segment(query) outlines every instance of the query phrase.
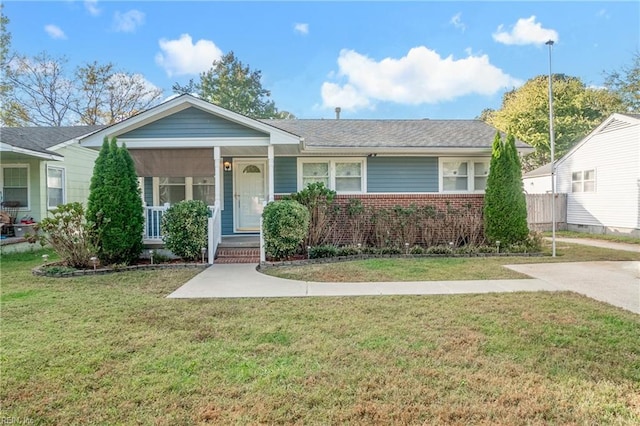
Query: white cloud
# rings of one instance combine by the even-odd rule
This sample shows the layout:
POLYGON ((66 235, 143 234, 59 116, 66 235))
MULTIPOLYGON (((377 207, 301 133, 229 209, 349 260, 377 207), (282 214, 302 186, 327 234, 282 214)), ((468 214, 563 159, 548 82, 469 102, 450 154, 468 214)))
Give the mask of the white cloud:
POLYGON ((450 22, 454 27, 463 31, 463 33, 466 29, 466 25, 462 22, 461 17, 461 13, 457 13, 457 14, 453 16, 450 20, 450 22))
POLYGON ((327 82, 323 83, 321 90, 324 107, 331 108, 338 106, 347 109, 373 108, 377 100, 412 105, 427 103, 432 104, 452 100, 459 97, 472 94, 491 95, 502 89, 522 85, 521 81, 510 76, 491 64, 487 55, 476 56, 470 55, 465 58, 456 60, 451 56, 443 58, 436 52, 423 46, 412 48, 402 59, 386 58, 378 62, 353 50, 342 50, 338 59, 339 70, 336 76, 346 79, 345 83, 327 82))
POLYGON ((182 34, 179 39, 173 40, 163 39, 159 40, 159 45, 162 52, 158 52, 155 57, 156 64, 164 68, 168 76, 179 75, 198 74, 211 68, 213 60, 219 60, 222 56, 222 51, 212 41, 200 39, 194 45, 192 38, 189 34, 182 34))
POLYGON ((89 14, 93 16, 97 16, 101 14, 101 9, 97 6, 98 1, 96 0, 85 0, 84 3, 85 8, 89 13, 89 14))
POLYGON ((144 24, 145 17, 144 13, 134 9, 124 13, 118 11, 114 13, 114 30, 118 32, 135 32, 137 28, 144 24))
POLYGON ((294 24, 294 31, 300 34, 307 35, 309 31, 309 24, 307 23, 298 23, 294 24))
POLYGON ((558 34, 555 30, 542 28, 541 24, 536 22, 536 17, 532 16, 529 18, 522 18, 517 21, 515 25, 511 28, 511 32, 505 31, 501 24, 493 35, 493 39, 498 42, 508 45, 516 45, 543 44, 550 40, 558 42, 558 34))
POLYGON ((59 27, 55 25, 51 24, 49 24, 44 27, 45 31, 51 38, 56 39, 67 39, 67 37, 63 30, 59 27))

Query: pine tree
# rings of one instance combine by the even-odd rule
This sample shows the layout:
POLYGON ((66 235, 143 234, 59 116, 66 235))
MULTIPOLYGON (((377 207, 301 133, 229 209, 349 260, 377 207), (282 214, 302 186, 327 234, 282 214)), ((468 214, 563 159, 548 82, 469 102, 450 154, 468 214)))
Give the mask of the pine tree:
POLYGON ((142 250, 142 235, 144 223, 143 208, 133 162, 125 146, 119 147, 114 137, 109 143, 106 138, 95 166, 91 184, 87 217, 92 227, 92 241, 97 249, 97 255, 104 264, 122 263, 127 264, 137 260, 142 250))
POLYGON ((492 156, 485 194, 484 208, 485 234, 488 240, 492 243, 499 241, 503 245, 517 244, 526 241, 528 234, 526 199, 523 191, 521 166, 515 144, 515 137, 509 133, 506 143, 502 141, 501 135, 497 132, 492 145, 492 156))

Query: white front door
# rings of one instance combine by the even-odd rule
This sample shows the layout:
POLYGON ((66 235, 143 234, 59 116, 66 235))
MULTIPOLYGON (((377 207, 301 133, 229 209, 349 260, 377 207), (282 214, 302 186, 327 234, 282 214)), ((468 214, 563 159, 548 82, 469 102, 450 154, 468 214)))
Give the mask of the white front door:
POLYGON ((267 164, 266 160, 234 160, 234 223, 236 232, 255 232, 259 231, 260 219, 263 209, 263 203, 268 199, 267 194, 267 174, 266 172, 267 164))

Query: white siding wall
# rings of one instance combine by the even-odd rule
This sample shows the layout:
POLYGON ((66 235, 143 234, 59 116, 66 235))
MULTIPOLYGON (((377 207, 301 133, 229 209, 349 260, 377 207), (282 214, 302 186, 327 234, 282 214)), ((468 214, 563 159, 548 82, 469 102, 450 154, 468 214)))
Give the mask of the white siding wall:
POLYGON ((607 131, 610 127, 604 128, 603 131, 594 135, 570 155, 564 158, 557 168, 558 193, 568 193, 567 208, 567 220, 569 224, 591 225, 637 229, 639 224, 640 144, 640 125, 628 125, 607 131), (572 193, 571 188, 572 171, 596 169, 596 192, 572 193))
POLYGON ((523 178, 523 187, 524 191, 528 194, 538 194, 551 193, 551 175, 541 176, 527 178, 523 178))

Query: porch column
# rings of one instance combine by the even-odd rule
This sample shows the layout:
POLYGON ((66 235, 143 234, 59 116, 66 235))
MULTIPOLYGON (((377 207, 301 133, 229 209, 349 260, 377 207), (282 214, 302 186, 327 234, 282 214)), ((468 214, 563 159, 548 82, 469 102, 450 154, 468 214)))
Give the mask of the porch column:
POLYGON ((274 149, 273 145, 269 145, 268 148, 268 201, 270 202, 274 201, 274 187, 275 189, 274 180, 274 149))
POLYGON ((215 184, 214 189, 215 193, 214 194, 215 205, 222 207, 220 204, 221 198, 221 184, 220 186, 221 181, 220 168, 221 154, 221 150, 219 146, 215 146, 214 149, 214 180, 215 184))

